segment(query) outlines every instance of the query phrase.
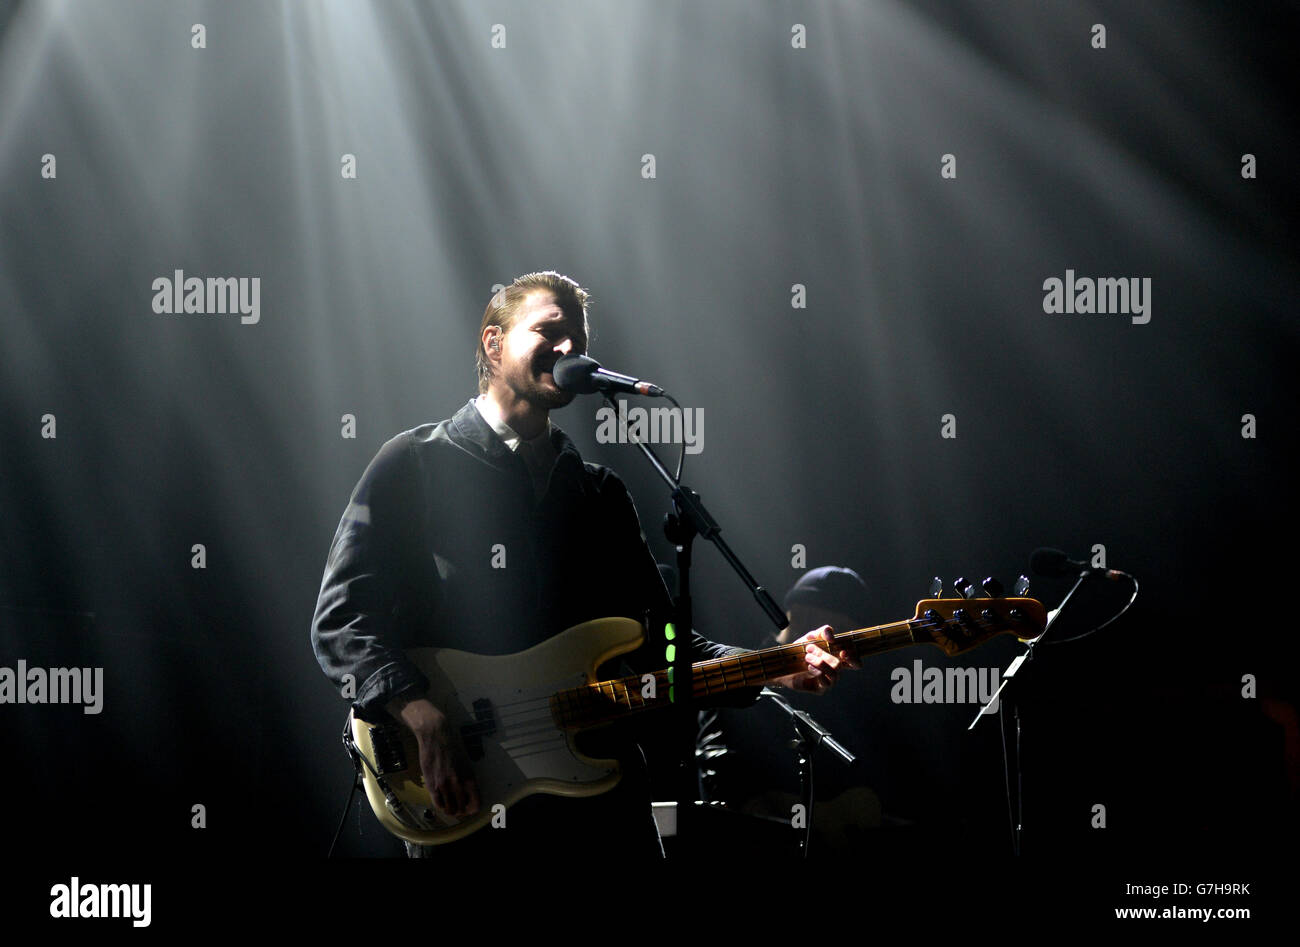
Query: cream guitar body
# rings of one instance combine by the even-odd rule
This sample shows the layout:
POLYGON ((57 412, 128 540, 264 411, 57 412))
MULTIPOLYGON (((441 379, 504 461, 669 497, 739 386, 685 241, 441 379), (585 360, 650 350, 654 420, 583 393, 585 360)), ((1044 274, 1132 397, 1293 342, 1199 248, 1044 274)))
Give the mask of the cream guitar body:
MULTIPOLYGON (((597 668, 608 660, 636 649, 645 638, 641 624, 625 618, 604 618, 577 625, 525 651, 509 655, 485 656, 452 649, 422 648, 405 652, 430 681, 428 697, 448 718, 448 725, 463 743, 479 790, 480 810, 473 816, 455 820, 434 809, 420 771, 417 742, 408 728, 391 721, 369 721, 352 713, 344 741, 359 771, 372 809, 387 830, 406 841, 427 845, 455 841, 486 826, 506 808, 533 792, 585 797, 606 792, 620 780, 617 761, 587 758, 574 744, 577 734, 633 714, 670 706, 674 693, 669 671, 598 681, 597 668)), ((935 644, 951 657, 1006 632, 1027 640, 1041 633, 1046 621, 1045 608, 1035 599, 1019 598, 933 599, 919 602, 913 619, 835 634, 836 647, 863 656, 920 643, 935 644)), ((758 687, 805 669, 805 645, 799 642, 691 664, 692 699, 700 702, 736 689, 758 687)))
POLYGON ((426 845, 453 841, 484 827, 493 819, 495 804, 510 806, 525 796, 539 792, 571 796, 593 796, 613 788, 620 776, 617 761, 589 759, 574 746, 575 731, 557 728, 551 698, 596 681, 596 668, 607 660, 635 649, 645 637, 641 624, 625 618, 608 618, 577 625, 523 652, 501 656, 485 656, 452 649, 426 648, 410 649, 406 653, 431 683, 427 696, 445 714, 452 729, 460 734, 472 765, 483 805, 476 815, 458 821, 434 810, 418 766, 418 748, 413 735, 398 724, 374 725, 352 713, 349 724, 356 749, 362 757, 364 787, 372 808, 387 831, 405 840, 426 845))

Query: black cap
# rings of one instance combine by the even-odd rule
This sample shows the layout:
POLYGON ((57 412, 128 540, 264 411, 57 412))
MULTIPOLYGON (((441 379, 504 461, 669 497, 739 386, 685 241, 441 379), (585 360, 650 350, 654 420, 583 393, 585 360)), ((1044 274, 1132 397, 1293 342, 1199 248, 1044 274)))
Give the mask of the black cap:
POLYGON ((869 616, 870 606, 867 588, 859 575, 850 568, 834 566, 824 566, 807 571, 787 593, 783 603, 786 611, 790 611, 794 605, 808 605, 844 614, 854 623, 865 622, 869 616))

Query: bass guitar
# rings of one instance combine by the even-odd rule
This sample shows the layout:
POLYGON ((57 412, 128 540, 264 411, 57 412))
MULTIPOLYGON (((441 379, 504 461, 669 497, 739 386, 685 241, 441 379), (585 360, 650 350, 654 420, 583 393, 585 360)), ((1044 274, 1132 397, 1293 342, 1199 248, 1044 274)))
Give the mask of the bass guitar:
MULTIPOLYGON (((452 818, 435 809, 422 777, 415 735, 399 723, 372 721, 351 713, 344 741, 359 770, 370 805, 384 828, 402 839, 427 846, 458 840, 489 824, 495 814, 533 792, 585 797, 609 791, 620 777, 617 761, 588 758, 574 746, 577 733, 672 704, 669 671, 598 681, 595 669, 610 659, 637 649, 645 639, 642 624, 626 618, 606 618, 579 624, 525 651, 503 656, 486 656, 445 648, 414 648, 405 652, 429 680, 428 698, 444 713, 465 747, 479 788, 480 810, 471 817, 452 818)), ((934 599, 919 601, 912 619, 835 634, 835 645, 860 657, 922 643, 937 645, 950 658, 1005 633, 1027 641, 1041 634, 1047 621, 1044 606, 1032 597, 934 599)), ((735 689, 757 687, 805 668, 805 643, 794 643, 693 664, 693 696, 699 702, 735 689)))

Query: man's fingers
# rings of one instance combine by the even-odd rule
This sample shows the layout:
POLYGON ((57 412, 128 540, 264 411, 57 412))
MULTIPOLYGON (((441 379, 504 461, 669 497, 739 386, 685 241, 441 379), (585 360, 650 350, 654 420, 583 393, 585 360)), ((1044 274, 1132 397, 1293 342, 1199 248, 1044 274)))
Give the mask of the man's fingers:
POLYGON ((431 795, 436 809, 448 816, 457 816, 459 806, 454 787, 444 784, 434 790, 431 795))
POLYGON ((836 683, 840 672, 845 668, 860 668, 861 664, 849 651, 838 648, 835 639, 833 626, 824 625, 807 633, 799 640, 805 644, 805 667, 803 673, 785 679, 785 686, 818 694, 825 692, 836 683))
POLYGON ((476 783, 472 771, 464 760, 458 758, 455 762, 452 778, 456 781, 460 795, 461 803, 461 814, 467 816, 475 814, 478 810, 480 802, 476 783))
POLYGON ((827 633, 830 629, 829 626, 823 626, 807 633, 798 640, 808 645, 815 645, 819 647, 828 642, 827 633))
POLYGON ((820 649, 814 644, 810 643, 806 654, 806 661, 809 666, 828 669, 833 673, 840 666, 840 658, 829 652, 820 649))
POLYGON ((447 798, 438 780, 433 754, 425 747, 421 745, 420 760, 420 771, 425 783, 425 788, 429 793, 433 804, 436 809, 443 812, 447 812, 447 798))
POLYGON ((459 817, 464 814, 467 802, 464 788, 459 781, 455 773, 453 772, 449 774, 448 780, 450 787, 449 797, 454 806, 452 814, 459 817))
MULTIPOLYGON (((447 805, 447 814, 456 817, 465 817, 475 815, 482 805, 476 781, 468 764, 452 755, 447 755, 442 759, 447 768, 442 784, 447 805)), ((444 754, 456 754, 452 748, 442 750, 444 754)))
POLYGON ((812 654, 812 648, 818 648, 834 657, 836 663, 832 666, 838 669, 841 663, 851 669, 858 669, 862 667, 861 662, 848 650, 839 649, 836 643, 833 626, 825 625, 808 633, 804 640, 811 646, 809 650, 812 654))
POLYGON ((819 693, 828 689, 833 686, 836 680, 840 659, 831 653, 822 650, 814 643, 810 642, 805 657, 807 670, 811 678, 810 683, 810 689, 819 693))
POLYGON ((465 814, 468 803, 468 794, 446 754, 450 752, 447 748, 430 745, 422 752, 421 771, 435 808, 449 817, 459 817, 465 814))

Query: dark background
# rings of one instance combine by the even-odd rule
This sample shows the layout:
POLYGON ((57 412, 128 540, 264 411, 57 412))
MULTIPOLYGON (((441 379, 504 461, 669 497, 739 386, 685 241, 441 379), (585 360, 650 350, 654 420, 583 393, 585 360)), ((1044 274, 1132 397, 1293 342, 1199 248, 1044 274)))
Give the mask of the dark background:
MULTIPOLYGON (((1204 858, 1220 869, 1262 871, 1295 845, 1297 647, 1291 612, 1297 270, 1293 106, 1283 93, 1299 18, 1295 4, 1129 3, 287 3, 0 3, 0 302, 5 366, 0 393, 0 665, 103 666, 106 709, 1 706, 11 849, 66 881, 72 856, 229 869, 275 863, 311 875, 326 851, 351 775, 338 739, 346 708, 313 659, 307 633, 328 545, 353 483, 387 437, 451 414, 473 394, 475 330, 494 285, 536 268, 570 273, 594 294, 592 354, 615 369, 644 373, 705 414, 704 449, 685 468, 753 573, 779 597, 796 578, 790 547, 804 544, 809 565, 848 564, 867 578, 881 623, 910 616, 933 575, 1015 578, 1039 544, 1087 557, 1094 542, 1143 584, 1137 604, 1101 634, 1042 652, 1024 698, 1026 852, 1063 865, 1096 856, 1107 870, 1204 858), (261 277, 261 317, 153 314, 152 279, 188 275, 261 277), (1152 317, 1044 314, 1042 282, 1077 275, 1152 278, 1152 317), (190 24, 207 25, 207 49, 190 48, 190 24), (357 155, 358 179, 340 178, 341 154, 357 155), (791 49, 790 24, 806 24, 807 49, 791 49), (192 543, 206 544, 207 569, 190 568, 192 543), (1107 48, 1091 48, 1091 24, 1106 24, 1107 48), (193 804, 207 806, 207 829, 189 827, 193 804), (40 178, 44 153, 57 155, 57 179, 40 178), (956 155, 957 179, 939 176, 942 154, 956 155), (1241 178, 1242 154, 1256 155, 1258 178, 1241 178), (507 48, 490 47, 493 23, 506 24, 507 48), (340 437, 341 415, 356 415, 357 438, 340 437), (57 416, 57 439, 40 437, 43 414, 57 416), (807 309, 790 307, 794 283, 807 286, 807 309), (1094 803, 1108 807, 1105 830, 1090 827, 1094 803), (1242 699, 1242 675, 1258 677, 1258 697, 1242 699), (939 437, 946 413, 957 416, 957 439, 939 437), (1244 413, 1257 417, 1258 438, 1240 436, 1244 413), (644 153, 656 155, 656 179, 641 178, 644 153)), ((879 659, 816 706, 864 759, 865 779, 917 832, 888 850, 947 862, 1010 851, 997 724, 967 734, 968 707, 901 707, 888 701, 889 669, 912 664, 911 650, 879 659)), ((711 548, 697 554, 697 625, 713 639, 758 647, 763 617, 711 548)), ((554 415, 589 459, 613 465, 630 485, 655 554, 672 555, 658 528, 666 498, 631 447, 595 444, 594 398, 554 415)), ((353 814, 339 847, 344 855, 394 855, 399 849, 366 812, 353 814)), ((1121 606, 1124 589, 1088 587, 1075 631, 1121 606)), ((1017 649, 1003 641, 962 657, 963 665, 1004 668, 1017 649)), ((1067 585, 1039 579, 1032 592, 1054 607, 1067 585)))

